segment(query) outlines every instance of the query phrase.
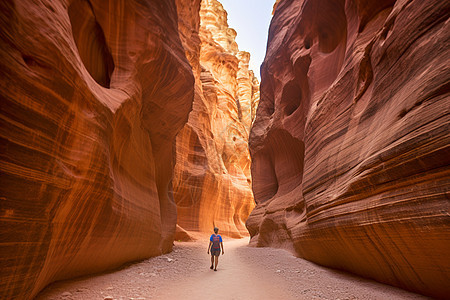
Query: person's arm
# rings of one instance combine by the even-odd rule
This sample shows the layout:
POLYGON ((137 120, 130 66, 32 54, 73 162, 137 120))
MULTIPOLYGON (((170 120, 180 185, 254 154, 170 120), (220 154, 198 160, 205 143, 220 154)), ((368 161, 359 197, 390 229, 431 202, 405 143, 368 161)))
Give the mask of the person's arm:
POLYGON ((210 241, 207 252, 207 254, 209 254, 212 243, 211 241, 210 241))
POLYGON ((223 256, 224 252, 223 243, 221 241, 222 254, 223 256))

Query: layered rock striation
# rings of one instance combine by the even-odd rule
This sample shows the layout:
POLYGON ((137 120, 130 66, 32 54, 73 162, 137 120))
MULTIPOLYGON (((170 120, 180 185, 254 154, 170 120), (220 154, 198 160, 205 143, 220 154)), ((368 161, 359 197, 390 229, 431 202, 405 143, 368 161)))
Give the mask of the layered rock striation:
POLYGON ((185 124, 193 103, 195 78, 179 36, 175 1, 96 1, 73 0, 69 1, 2 1, 0 5, 0 33, 1 139, 0 262, 0 299, 29 299, 50 282, 119 266, 125 262, 146 258, 171 250, 176 226, 176 209, 171 186, 174 137, 185 124))
POLYGON ((259 100, 259 83, 248 67, 250 57, 249 53, 239 50, 235 40, 236 34, 234 29, 228 27, 226 12, 218 1, 214 0, 205 1, 194 1, 194 5, 186 6, 179 2, 179 16, 187 13, 193 7, 200 7, 200 22, 185 23, 181 24, 182 40, 187 50, 187 55, 194 71, 195 81, 195 92, 193 108, 188 121, 176 138, 176 160, 173 183, 175 200, 177 204, 178 218, 178 225, 187 230, 209 232, 217 225, 221 233, 234 237, 249 235, 244 224, 254 206, 254 202, 251 188, 250 159, 248 148, 248 135, 255 109, 259 100), (198 47, 192 41, 199 40, 198 47))
POLYGON ((0 3, 0 20, 1 124, 0 137, 2 141, 1 159, 0 256, 0 298, 30 299, 50 282, 116 267, 128 261, 137 260, 171 251, 173 238, 189 240, 189 236, 183 229, 209 231, 212 226, 219 226, 222 233, 237 237, 247 234, 244 223, 254 205, 251 189, 248 134, 259 99, 259 83, 248 68, 249 53, 239 51, 234 39, 236 32, 227 25, 225 12, 219 2, 194 0, 156 1, 95 1, 74 0, 68 1, 21 1, 0 3), (176 166, 172 181, 174 157, 176 166))
POLYGON ((450 293, 450 238, 449 198, 450 178, 450 130, 449 65, 449 1, 423 1, 295 0, 278 2, 270 28, 267 52, 262 69, 261 100, 250 136, 252 163, 253 190, 257 205, 246 223, 254 245, 282 247, 292 250, 299 256, 323 265, 348 271, 383 282, 436 297, 447 297, 450 293))

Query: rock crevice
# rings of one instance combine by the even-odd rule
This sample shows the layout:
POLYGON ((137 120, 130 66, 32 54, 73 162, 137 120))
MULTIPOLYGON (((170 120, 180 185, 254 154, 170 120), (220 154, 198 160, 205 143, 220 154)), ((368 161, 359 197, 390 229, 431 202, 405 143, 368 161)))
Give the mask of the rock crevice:
MULTIPOLYGON (((252 121, 252 114, 259 100, 259 84, 253 73, 248 68, 250 54, 239 50, 235 40, 236 31, 227 25, 227 13, 217 0, 195 1, 200 13, 195 23, 187 24, 181 30, 184 44, 192 43, 192 32, 196 33, 195 41, 199 40, 200 44, 195 47, 185 47, 196 75, 194 104, 188 122, 178 135, 175 170, 173 183, 174 187, 174 196, 178 209, 178 225, 187 230, 210 232, 214 226, 219 227, 222 234, 237 237, 248 235, 244 223, 254 206, 254 202, 251 188, 250 165, 250 156, 248 150, 248 134, 252 121)), ((179 15, 190 9, 178 1, 179 15)))

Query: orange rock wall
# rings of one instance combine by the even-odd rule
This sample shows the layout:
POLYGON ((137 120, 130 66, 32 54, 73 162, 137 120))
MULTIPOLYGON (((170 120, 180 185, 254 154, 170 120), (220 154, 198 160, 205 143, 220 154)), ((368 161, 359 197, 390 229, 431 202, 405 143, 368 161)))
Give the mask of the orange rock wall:
POLYGON ((144 1, 81 1, 1 1, 0 6, 0 35, 1 137, 0 261, 0 299, 31 299, 49 282, 116 267, 128 261, 138 260, 170 251, 176 226, 176 210, 171 187, 173 146, 176 135, 186 122, 194 98, 194 77, 179 36, 175 1, 148 0, 144 1))
POLYGON ((247 222, 253 245, 282 247, 292 250, 299 256, 323 265, 348 271, 383 282, 436 297, 447 297, 450 293, 450 220, 449 216, 450 158, 449 38, 450 28, 449 18, 450 6, 448 1, 433 0, 427 1, 296 0, 278 2, 270 28, 267 54, 262 69, 261 100, 250 136, 252 163, 253 190, 257 205, 247 222))
POLYGON ((196 1, 190 6, 179 5, 179 14, 186 14, 193 7, 200 7, 200 21, 182 24, 182 39, 186 45, 199 38, 199 49, 193 46, 185 47, 196 78, 194 104, 187 123, 177 137, 176 160, 173 183, 175 200, 177 204, 179 226, 187 230, 210 232, 214 226, 218 226, 222 234, 237 237, 248 235, 244 222, 255 205, 251 189, 250 164, 250 157, 248 149, 248 134, 252 121, 252 112, 255 108, 259 99, 259 84, 252 71, 248 71, 249 53, 240 51, 235 41, 236 32, 228 26, 226 12, 218 1, 214 0, 201 1, 196 1))

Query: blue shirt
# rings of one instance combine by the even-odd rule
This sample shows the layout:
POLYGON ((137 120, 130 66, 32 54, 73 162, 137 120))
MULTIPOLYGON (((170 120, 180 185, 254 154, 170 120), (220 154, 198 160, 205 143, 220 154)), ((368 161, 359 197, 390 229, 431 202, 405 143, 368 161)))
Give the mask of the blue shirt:
POLYGON ((212 234, 210 238, 210 240, 212 243, 211 249, 218 250, 220 250, 220 244, 222 241, 222 239, 220 235, 212 234))

